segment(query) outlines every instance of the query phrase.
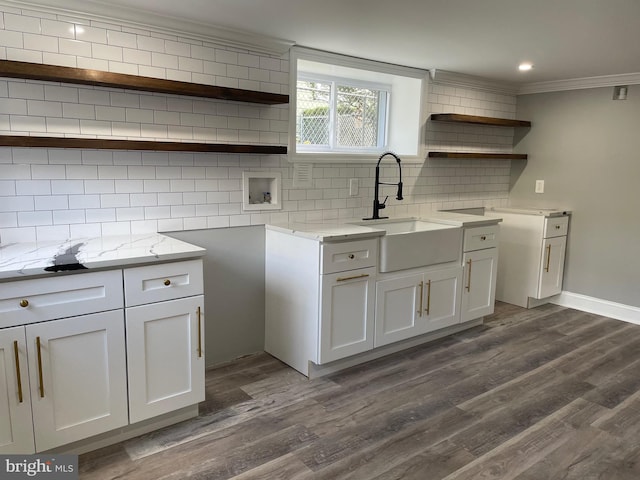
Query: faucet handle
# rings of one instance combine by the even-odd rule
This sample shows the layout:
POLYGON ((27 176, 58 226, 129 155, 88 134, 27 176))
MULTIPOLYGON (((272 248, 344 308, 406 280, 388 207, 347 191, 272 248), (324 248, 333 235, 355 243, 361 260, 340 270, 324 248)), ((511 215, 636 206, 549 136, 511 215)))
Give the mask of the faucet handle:
POLYGON ((387 195, 384 200, 383 202, 379 203, 379 207, 377 208, 381 209, 384 209, 386 206, 386 202, 388 198, 388 195, 387 195))

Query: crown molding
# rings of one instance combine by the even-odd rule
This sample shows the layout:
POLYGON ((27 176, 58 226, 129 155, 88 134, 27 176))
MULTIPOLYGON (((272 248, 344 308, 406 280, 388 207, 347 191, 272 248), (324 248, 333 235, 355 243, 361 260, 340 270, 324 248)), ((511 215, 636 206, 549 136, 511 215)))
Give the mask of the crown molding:
POLYGON ((521 86, 517 93, 519 95, 583 89, 618 86, 623 85, 640 84, 640 73, 629 73, 622 74, 588 77, 564 80, 528 83, 521 86))
POLYGON ((13 9, 28 10, 62 16, 65 20, 82 22, 95 21, 133 28, 144 29, 159 33, 172 35, 199 41, 213 43, 254 52, 280 56, 288 52, 295 42, 287 40, 259 35, 246 31, 213 25, 176 18, 93 0, 38 0, 33 2, 25 1, 0 0, 0 6, 5 6, 13 9))
POLYGON ((469 88, 507 95, 515 95, 518 91, 518 86, 512 83, 496 81, 480 77, 448 71, 434 69, 429 71, 433 83, 464 88, 469 88))

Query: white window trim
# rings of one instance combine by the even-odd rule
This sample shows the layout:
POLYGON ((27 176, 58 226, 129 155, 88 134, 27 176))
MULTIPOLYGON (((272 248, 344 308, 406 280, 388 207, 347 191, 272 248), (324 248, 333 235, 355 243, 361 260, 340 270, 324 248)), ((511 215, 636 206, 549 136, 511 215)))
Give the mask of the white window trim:
POLYGON ((424 133, 424 128, 427 118, 427 96, 429 77, 429 71, 420 69, 389 64, 296 46, 291 49, 290 56, 290 92, 289 151, 288 158, 290 162, 321 163, 362 163, 371 162, 372 156, 381 153, 383 149, 373 149, 369 152, 360 153, 346 152, 310 152, 298 151, 296 147, 297 69, 298 59, 328 64, 418 79, 422 81, 421 103, 420 107, 417 155, 402 155, 403 162, 414 163, 424 163, 426 152, 424 133))

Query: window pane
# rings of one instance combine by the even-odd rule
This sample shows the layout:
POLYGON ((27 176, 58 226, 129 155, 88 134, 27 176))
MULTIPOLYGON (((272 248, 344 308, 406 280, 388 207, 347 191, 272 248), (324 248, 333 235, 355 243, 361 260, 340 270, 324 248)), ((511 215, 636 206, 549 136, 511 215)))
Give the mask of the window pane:
POLYGON ((377 147, 378 143, 380 92, 375 90, 349 86, 337 86, 337 119, 338 123, 337 142, 339 147, 377 147))
POLYGON ((297 100, 296 143, 299 145, 329 146, 331 84, 318 82, 306 81, 297 81, 297 100))

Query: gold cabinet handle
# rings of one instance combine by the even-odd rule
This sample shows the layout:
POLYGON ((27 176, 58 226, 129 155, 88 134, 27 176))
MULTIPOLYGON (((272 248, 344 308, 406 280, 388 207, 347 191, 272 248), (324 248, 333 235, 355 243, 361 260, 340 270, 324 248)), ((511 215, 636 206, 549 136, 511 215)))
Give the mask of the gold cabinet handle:
POLYGON ((420 317, 422 316, 423 295, 424 286, 424 282, 422 280, 419 284, 420 290, 420 301, 419 308, 417 312, 420 317))
POLYGON ((468 281, 466 287, 467 292, 470 292, 471 280, 472 260, 470 258, 467 262, 468 266, 468 281))
POLYGON ((353 276, 347 277, 343 277, 337 278, 336 282, 341 282, 356 279, 369 277, 369 274, 362 274, 360 275, 353 276))
POLYGON ((545 268, 545 272, 549 272, 550 264, 551 246, 551 244, 550 243, 547 247, 547 260, 545 268))
POLYGON ((427 305, 425 309, 426 314, 429 315, 430 313, 430 307, 431 287, 431 280, 429 280, 426 282, 427 288, 427 305))
POLYGON ((15 360, 16 372, 17 379, 18 399, 19 403, 23 403, 23 393, 22 389, 21 376, 19 359, 19 355, 18 342, 14 341, 13 343, 15 360))
POLYGON ((170 286, 171 284, 171 283, 170 279, 165 279, 163 283, 164 283, 165 286, 170 286))
POLYGON ((198 335, 198 357, 201 358, 202 356, 202 339, 201 318, 201 308, 199 305, 197 308, 198 335))
POLYGON ((29 301, 26 299, 21 299, 19 303, 20 307, 25 308, 29 306, 29 301))
POLYGON ((38 335, 36 338, 37 355, 38 369, 39 388, 40 398, 44 398, 43 372, 42 365, 41 342, 39 335, 38 335))

